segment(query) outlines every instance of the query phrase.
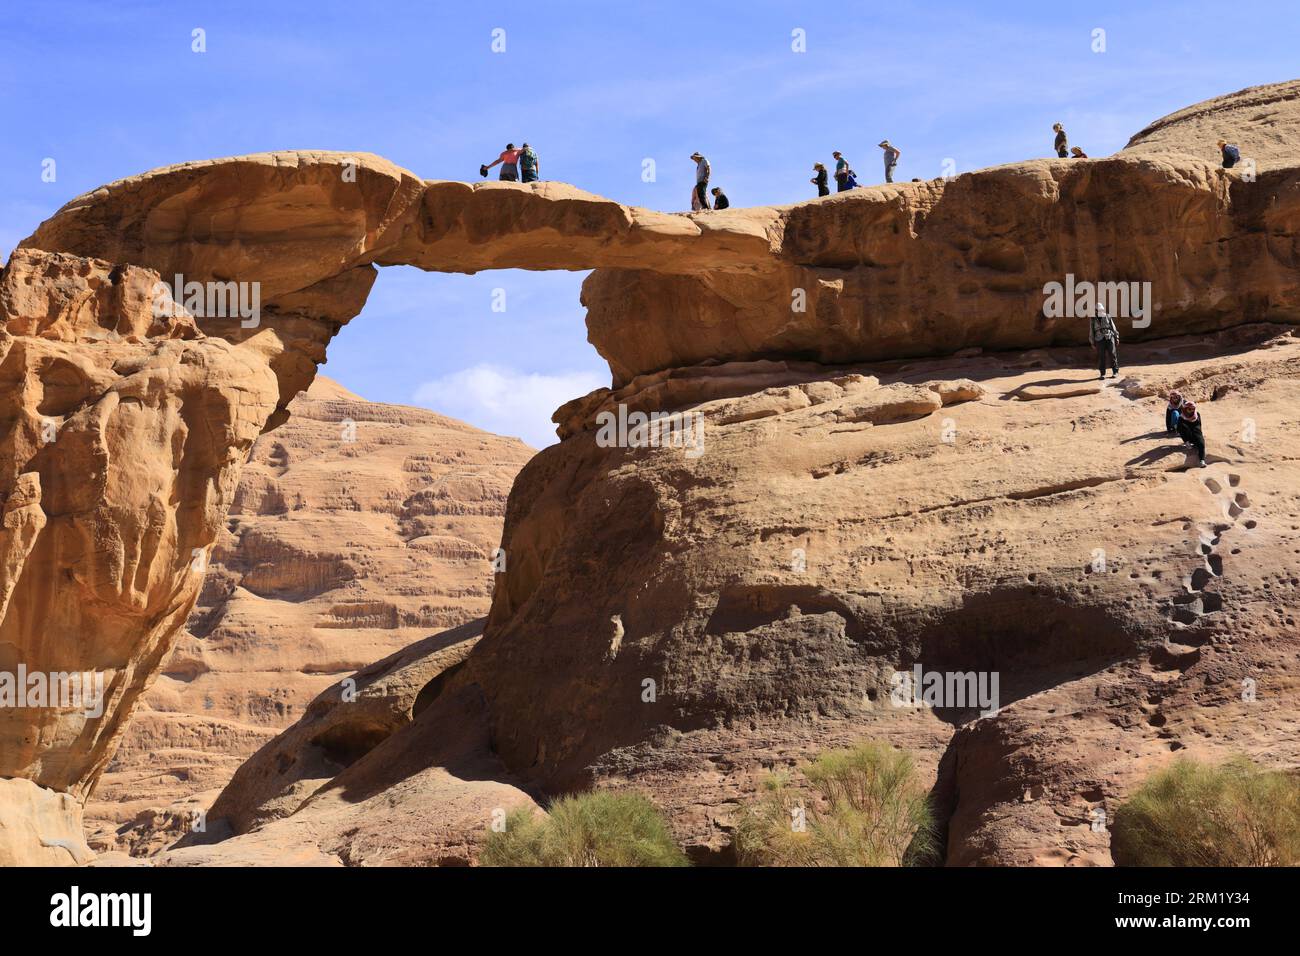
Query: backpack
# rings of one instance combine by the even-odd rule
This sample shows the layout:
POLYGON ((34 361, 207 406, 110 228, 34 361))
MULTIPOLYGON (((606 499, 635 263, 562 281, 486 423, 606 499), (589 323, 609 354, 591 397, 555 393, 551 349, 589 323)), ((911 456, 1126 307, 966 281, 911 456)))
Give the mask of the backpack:
POLYGON ((1233 144, 1225 145, 1223 152, 1225 159, 1229 159, 1234 166, 1240 159, 1240 152, 1238 147, 1233 144))

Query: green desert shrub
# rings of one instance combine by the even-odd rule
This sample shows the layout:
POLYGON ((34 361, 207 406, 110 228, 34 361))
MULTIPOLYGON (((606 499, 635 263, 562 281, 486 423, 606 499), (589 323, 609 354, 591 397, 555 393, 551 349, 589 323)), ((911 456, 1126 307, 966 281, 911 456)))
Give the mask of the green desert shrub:
POLYGON ((480 857, 482 866, 538 867, 669 867, 690 865, 656 807, 642 794, 596 791, 557 798, 544 816, 524 807, 508 814, 504 831, 490 833, 480 857))
POLYGON ((760 799, 742 810, 734 837, 738 863, 749 866, 893 866, 929 864, 936 858, 937 838, 927 795, 910 755, 882 743, 864 742, 850 748, 824 752, 799 770, 808 788, 796 787, 789 775, 777 774, 766 780, 760 799))
POLYGON ((1261 769, 1242 757, 1214 766, 1183 758, 1149 778, 1115 813, 1112 828, 1112 855, 1118 865, 1165 866, 1300 866, 1300 781, 1284 773, 1261 769))

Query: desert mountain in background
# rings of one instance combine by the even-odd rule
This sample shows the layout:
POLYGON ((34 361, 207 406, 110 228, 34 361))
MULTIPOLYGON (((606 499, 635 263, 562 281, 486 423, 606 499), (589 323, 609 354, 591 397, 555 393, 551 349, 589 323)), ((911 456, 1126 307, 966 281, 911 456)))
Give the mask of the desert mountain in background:
POLYGON ((207 807, 242 762, 277 733, 298 720, 314 696, 365 666, 424 638, 484 619, 492 597, 492 554, 499 545, 508 491, 517 472, 534 452, 518 440, 496 436, 427 410, 367 401, 322 375, 290 405, 290 420, 255 443, 209 565, 196 608, 132 720, 85 813, 91 847, 147 853, 175 840, 193 825, 193 810, 207 807))

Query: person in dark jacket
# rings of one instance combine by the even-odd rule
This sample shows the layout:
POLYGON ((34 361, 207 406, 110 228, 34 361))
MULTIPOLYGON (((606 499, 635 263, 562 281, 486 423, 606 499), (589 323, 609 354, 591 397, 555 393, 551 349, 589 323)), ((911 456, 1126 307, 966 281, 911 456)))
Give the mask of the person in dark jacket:
POLYGON ((723 192, 720 187, 715 187, 711 189, 711 194, 714 198, 713 209, 718 210, 729 208, 729 200, 723 192))
POLYGON ((1096 348, 1099 370, 1099 379, 1104 379, 1107 363, 1113 367, 1113 377, 1118 377, 1118 357, 1117 350, 1119 334, 1114 321, 1103 308, 1098 307, 1094 316, 1090 321, 1089 334, 1089 342, 1096 348))
POLYGON ((1087 154, 1079 147, 1075 146, 1069 149, 1071 158, 1088 158, 1087 154))
POLYGON ((830 192, 828 183, 829 179, 828 172, 824 164, 817 162, 813 168, 816 175, 809 181, 817 186, 819 197, 829 195, 830 192))
POLYGON ((1167 434, 1172 436, 1178 433, 1177 425, 1180 419, 1180 410, 1183 400, 1181 394, 1175 390, 1168 395, 1168 403, 1165 412, 1165 425, 1167 434))
POLYGON ((1205 442, 1202 429, 1202 421, 1194 402, 1188 401, 1183 404, 1179 412, 1179 420, 1177 424, 1177 430, 1182 439, 1196 450, 1198 455, 1199 466, 1203 468, 1207 467, 1205 452, 1205 442))
POLYGON ((1233 168, 1240 160, 1240 149, 1234 144, 1230 144, 1223 140, 1219 140, 1217 145, 1221 152, 1222 160, 1222 168, 1226 169, 1233 168))
POLYGON ((1054 149, 1059 158, 1069 158, 1068 141, 1067 135, 1062 126, 1059 122, 1053 125, 1053 129, 1055 132, 1054 149))

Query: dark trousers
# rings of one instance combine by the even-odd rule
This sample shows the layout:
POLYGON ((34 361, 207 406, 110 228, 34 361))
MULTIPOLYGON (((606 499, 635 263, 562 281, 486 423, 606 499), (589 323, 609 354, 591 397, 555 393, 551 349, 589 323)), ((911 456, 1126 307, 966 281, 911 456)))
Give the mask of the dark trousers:
POLYGON ((706 209, 710 208, 708 200, 708 181, 704 181, 696 183, 696 191, 701 207, 706 209))
POLYGON ((1198 461, 1205 461, 1205 444, 1203 433, 1198 430, 1194 430, 1189 426, 1185 426, 1181 421, 1178 430, 1180 435, 1184 441, 1190 442, 1195 448, 1198 454, 1198 461))
POLYGON ((522 182, 527 183, 537 181, 538 177, 536 171, 525 169, 522 173, 522 182))
POLYGON ((836 191, 846 191, 849 187, 847 174, 843 176, 836 176, 836 191))
POLYGON ((518 181, 517 167, 511 165, 507 165, 503 164, 499 176, 499 181, 518 181))
POLYGON ((827 186, 819 184, 817 187, 819 197, 829 195, 830 190, 827 186))
POLYGON ((1104 376, 1107 365, 1111 366, 1114 372, 1118 373, 1118 364, 1117 347, 1114 339, 1106 336, 1097 340, 1095 344, 1098 360, 1099 374, 1104 376))

